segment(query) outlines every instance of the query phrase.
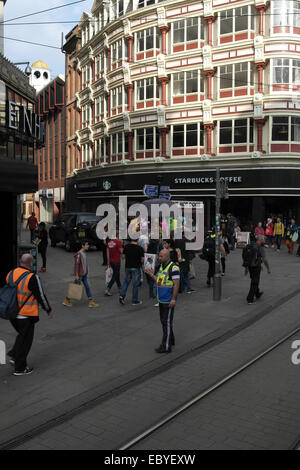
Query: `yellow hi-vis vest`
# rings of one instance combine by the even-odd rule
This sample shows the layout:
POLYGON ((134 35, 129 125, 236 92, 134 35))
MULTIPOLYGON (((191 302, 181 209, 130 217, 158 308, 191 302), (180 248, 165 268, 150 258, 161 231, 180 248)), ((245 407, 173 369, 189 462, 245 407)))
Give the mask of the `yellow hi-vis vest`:
POLYGON ((160 266, 159 272, 158 272, 156 281, 157 295, 158 301, 161 303, 169 303, 172 299, 174 282, 172 281, 171 274, 174 270, 178 271, 178 275, 180 276, 180 268, 171 261, 166 267, 160 266))

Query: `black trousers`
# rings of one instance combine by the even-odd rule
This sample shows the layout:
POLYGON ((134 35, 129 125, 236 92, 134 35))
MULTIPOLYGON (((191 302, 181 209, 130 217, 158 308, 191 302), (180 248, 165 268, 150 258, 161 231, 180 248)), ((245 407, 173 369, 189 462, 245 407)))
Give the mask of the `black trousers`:
POLYGON ((256 295, 257 299, 260 295, 259 286, 261 270, 261 267, 250 267, 249 270, 251 281, 250 289, 247 298, 247 302, 253 302, 256 295))
POLYGON ((26 369, 27 365, 27 357, 31 349, 34 337, 34 331, 36 320, 35 318, 27 318, 25 319, 19 319, 11 320, 12 325, 18 334, 14 346, 11 351, 9 351, 8 355, 15 360, 15 372, 22 372, 26 369))
POLYGON ((116 282, 119 289, 121 289, 120 274, 120 263, 116 263, 112 262, 110 264, 113 271, 113 276, 107 287, 109 291, 110 290, 114 284, 116 282))
POLYGON ((46 258, 47 246, 39 246, 39 253, 41 254, 43 265, 43 266, 41 267, 46 268, 46 262, 47 262, 46 258))
POLYGON ((211 278, 213 278, 215 274, 215 259, 213 258, 211 259, 209 259, 208 262, 209 268, 208 266, 207 280, 210 284, 211 281, 211 278))
POLYGON ((161 346, 166 350, 171 350, 171 346, 175 345, 175 339, 173 331, 174 308, 170 308, 168 304, 159 303, 160 315, 160 319, 163 331, 163 336, 161 346))

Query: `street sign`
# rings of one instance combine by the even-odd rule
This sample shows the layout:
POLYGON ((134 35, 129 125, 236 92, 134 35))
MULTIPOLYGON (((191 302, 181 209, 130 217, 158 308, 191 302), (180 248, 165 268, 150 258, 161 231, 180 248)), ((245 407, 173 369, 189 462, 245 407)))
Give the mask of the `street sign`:
POLYGON ((161 193, 160 196, 161 199, 171 200, 171 194, 167 193, 161 193))
POLYGON ((149 198, 154 198, 158 197, 158 186, 149 185, 145 185, 144 188, 144 195, 148 197, 149 198))
POLYGON ((170 187, 168 186, 160 186, 160 192, 165 193, 169 193, 170 189, 170 187))

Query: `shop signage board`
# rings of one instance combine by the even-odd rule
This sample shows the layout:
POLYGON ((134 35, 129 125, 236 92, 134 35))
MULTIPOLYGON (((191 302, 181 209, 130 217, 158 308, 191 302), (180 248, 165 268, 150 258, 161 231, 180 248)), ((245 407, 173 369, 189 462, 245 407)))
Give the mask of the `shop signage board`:
POLYGON ((158 186, 149 185, 145 185, 143 191, 144 191, 144 195, 148 197, 149 198, 153 198, 158 197, 158 186))
POLYGON ((236 245, 238 248, 242 248, 249 244, 250 242, 250 232, 237 232, 236 237, 236 245))

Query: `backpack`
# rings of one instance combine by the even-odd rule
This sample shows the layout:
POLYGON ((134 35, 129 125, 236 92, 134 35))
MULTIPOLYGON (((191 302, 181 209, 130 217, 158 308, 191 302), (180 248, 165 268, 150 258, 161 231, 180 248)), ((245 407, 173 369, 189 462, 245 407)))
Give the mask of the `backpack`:
POLYGON ((200 258, 207 261, 211 260, 215 258, 215 238, 211 238, 210 236, 204 240, 204 244, 202 249, 202 253, 200 256, 200 258))
POLYGON ((7 320, 13 320, 15 319, 30 297, 29 296, 20 308, 17 300, 17 288, 19 283, 26 277, 30 274, 30 272, 26 272, 20 276, 16 282, 13 282, 13 270, 10 274, 8 281, 4 288, 0 292, 0 318, 7 320))
POLYGON ((247 268, 251 267, 255 267, 259 265, 259 249, 256 244, 247 244, 243 249, 242 255, 243 261, 243 267, 247 268))

